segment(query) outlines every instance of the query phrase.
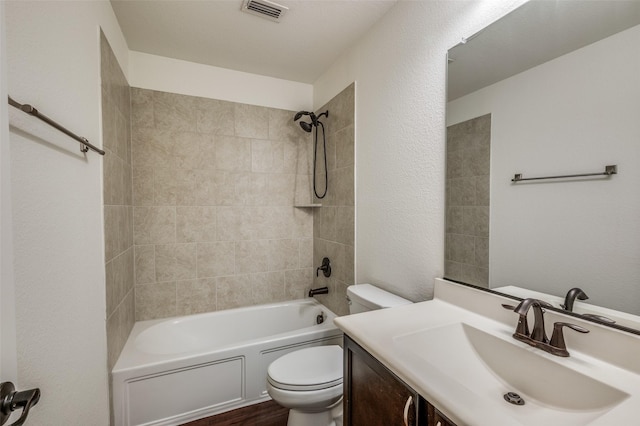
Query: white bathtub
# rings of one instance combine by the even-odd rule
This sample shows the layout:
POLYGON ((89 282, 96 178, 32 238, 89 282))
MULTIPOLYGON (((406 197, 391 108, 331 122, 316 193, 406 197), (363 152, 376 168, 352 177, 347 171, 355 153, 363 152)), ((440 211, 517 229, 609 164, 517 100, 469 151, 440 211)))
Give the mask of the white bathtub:
POLYGON ((334 314, 314 299, 299 300, 167 319, 137 322, 134 327, 112 372, 114 418, 116 426, 151 425, 176 425, 267 400, 266 381, 267 367, 274 360, 287 353, 304 347, 332 344, 342 344, 342 332, 333 325, 334 314), (317 316, 323 314, 324 323, 317 325, 317 316))

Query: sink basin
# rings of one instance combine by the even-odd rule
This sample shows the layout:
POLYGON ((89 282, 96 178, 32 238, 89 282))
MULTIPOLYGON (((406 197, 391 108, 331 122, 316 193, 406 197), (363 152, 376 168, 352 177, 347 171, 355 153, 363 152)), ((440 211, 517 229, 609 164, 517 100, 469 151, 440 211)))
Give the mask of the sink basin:
POLYGON ((486 403, 504 411, 506 415, 514 417, 519 423, 527 425, 584 425, 603 415, 630 396, 626 393, 561 364, 564 359, 557 362, 538 350, 511 339, 509 333, 502 336, 493 335, 465 323, 456 323, 394 337, 394 343, 401 353, 432 367, 455 381, 461 386, 481 398, 486 399, 486 403), (516 392, 526 403, 519 406, 508 403, 502 396, 508 392, 516 392))

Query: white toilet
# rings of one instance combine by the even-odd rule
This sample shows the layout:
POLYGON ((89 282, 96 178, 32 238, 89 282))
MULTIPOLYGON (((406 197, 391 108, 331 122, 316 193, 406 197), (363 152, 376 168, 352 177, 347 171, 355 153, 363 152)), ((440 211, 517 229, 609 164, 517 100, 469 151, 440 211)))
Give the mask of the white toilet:
MULTIPOLYGON (((268 368, 267 389, 272 399, 280 405, 289 409, 288 426, 342 426, 343 364, 343 349, 337 345, 329 345, 306 348, 285 355, 272 362, 268 368)), ((369 284, 359 284, 347 287, 347 297, 349 301, 351 314, 413 303, 369 284)))

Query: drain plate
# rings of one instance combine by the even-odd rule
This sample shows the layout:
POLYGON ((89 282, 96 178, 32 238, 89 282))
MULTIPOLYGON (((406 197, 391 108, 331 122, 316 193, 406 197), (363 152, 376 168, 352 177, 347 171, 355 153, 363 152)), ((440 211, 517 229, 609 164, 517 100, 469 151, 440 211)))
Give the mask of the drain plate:
POLYGON ((508 402, 515 405, 524 405, 525 403, 524 399, 518 394, 514 392, 508 392, 502 397, 508 402))

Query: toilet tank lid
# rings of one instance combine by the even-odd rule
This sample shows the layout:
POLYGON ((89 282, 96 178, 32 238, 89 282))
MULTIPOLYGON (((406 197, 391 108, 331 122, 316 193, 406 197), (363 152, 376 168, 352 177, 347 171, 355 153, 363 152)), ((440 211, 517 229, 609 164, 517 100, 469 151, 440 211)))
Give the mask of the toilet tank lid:
POLYGON ((351 300, 375 309, 376 307, 385 308, 410 304, 413 302, 388 292, 370 284, 358 284, 356 285, 352 285, 347 288, 347 294, 351 300))

